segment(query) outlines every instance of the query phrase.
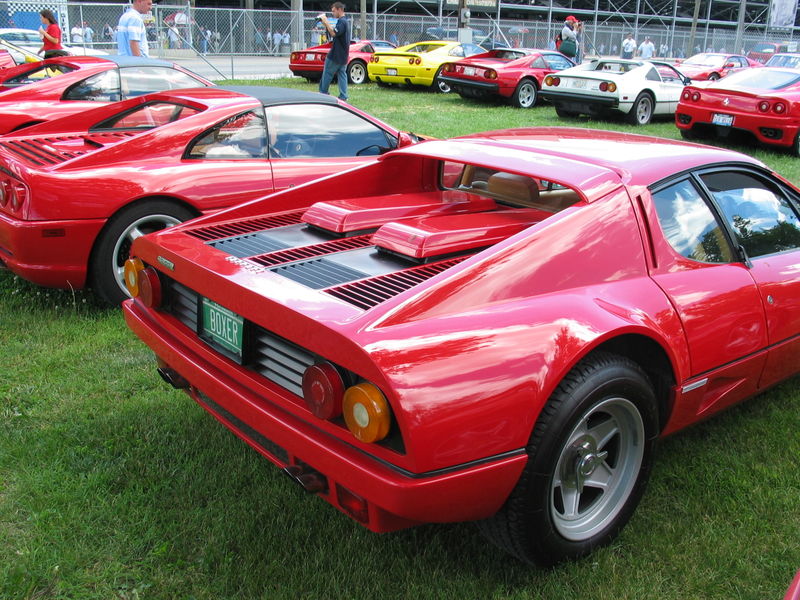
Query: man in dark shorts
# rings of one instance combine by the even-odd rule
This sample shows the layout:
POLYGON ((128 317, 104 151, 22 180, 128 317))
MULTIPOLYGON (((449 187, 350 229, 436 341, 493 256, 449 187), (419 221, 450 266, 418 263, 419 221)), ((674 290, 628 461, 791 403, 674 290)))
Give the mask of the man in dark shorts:
POLYGON ((335 27, 330 24, 326 15, 320 14, 319 19, 326 29, 329 37, 333 41, 331 49, 326 58, 322 75, 319 85, 319 91, 324 94, 328 94, 329 87, 333 77, 337 76, 339 91, 339 99, 347 101, 347 68, 351 35, 351 28, 349 19, 345 15, 345 4, 336 1, 331 7, 332 16, 337 19, 335 27))

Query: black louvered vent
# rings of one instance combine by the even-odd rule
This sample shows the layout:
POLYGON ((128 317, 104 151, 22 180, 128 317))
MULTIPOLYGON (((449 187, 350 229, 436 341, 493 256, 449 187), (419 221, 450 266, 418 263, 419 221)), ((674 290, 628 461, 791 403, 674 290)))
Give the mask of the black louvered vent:
POLYGON ((252 360, 248 360, 248 366, 271 381, 301 397, 303 396, 302 387, 302 379, 304 371, 315 362, 315 356, 302 348, 280 337, 273 334, 258 326, 254 326, 253 337, 253 351, 252 360))
POLYGON ((304 211, 296 211, 267 217, 232 222, 186 230, 186 234, 204 241, 208 242, 274 228, 297 224, 301 222, 301 217, 304 211))
POLYGON ((371 237, 370 235, 364 235, 350 238, 346 238, 304 247, 294 248, 251 257, 251 261, 264 266, 273 266, 295 261, 304 260, 318 256, 322 256, 338 252, 357 249, 369 246, 371 237))
POLYGON ((344 266, 324 258, 290 264, 271 269, 271 271, 313 289, 320 289, 338 285, 368 276, 368 274, 349 267, 344 266))
POLYGON ((286 244, 275 240, 266 232, 257 232, 207 243, 209 245, 230 255, 241 258, 264 254, 286 249, 286 244))
POLYGON ((194 331, 197 331, 198 319, 198 294, 186 287, 172 280, 168 280, 170 291, 171 289, 169 306, 170 312, 179 320, 194 331))
POLYGON ((419 284, 428 279, 461 262, 466 256, 426 265, 372 278, 336 286, 323 291, 333 296, 364 310, 371 308, 392 297, 419 284))

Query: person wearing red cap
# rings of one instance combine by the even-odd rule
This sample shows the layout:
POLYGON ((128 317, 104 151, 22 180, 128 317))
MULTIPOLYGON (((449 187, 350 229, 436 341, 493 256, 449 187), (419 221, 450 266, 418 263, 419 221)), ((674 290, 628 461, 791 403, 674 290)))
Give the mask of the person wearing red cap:
POLYGON ((578 27, 578 22, 574 16, 570 16, 565 19, 564 26, 561 32, 561 39, 562 41, 559 50, 562 54, 571 58, 576 57, 578 50, 578 43, 576 30, 578 27))

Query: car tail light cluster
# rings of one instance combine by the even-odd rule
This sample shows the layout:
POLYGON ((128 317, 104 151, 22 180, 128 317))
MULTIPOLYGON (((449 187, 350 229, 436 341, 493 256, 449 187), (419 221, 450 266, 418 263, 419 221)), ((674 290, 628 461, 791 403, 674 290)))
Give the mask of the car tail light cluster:
POLYGON ((138 299, 146 306, 150 308, 156 308, 161 305, 162 297, 162 291, 161 282, 157 270, 152 267, 145 266, 143 262, 138 258, 130 258, 125 262, 124 269, 124 278, 126 287, 132 298, 138 299))
POLYGON ((493 80, 497 79, 497 72, 492 69, 488 69, 484 72, 484 76, 486 79, 493 80))
POLYGON ((293 62, 297 62, 299 59, 299 54, 297 53, 291 53, 290 57, 290 61, 293 62))
POLYGON ((599 90, 602 92, 609 92, 614 93, 617 89, 616 83, 604 81, 599 84, 599 90))
POLYGON ((421 58, 419 57, 410 57, 408 61, 410 65, 420 65, 421 63, 421 58))
POLYGON ((27 186, 21 182, 0 172, 0 208, 15 212, 19 212, 28 200, 29 194, 27 186))
POLYGON ((690 90, 683 90, 681 98, 684 101, 688 101, 697 102, 701 99, 701 95, 698 91, 690 90))
POLYGON ((362 442, 370 443, 380 441, 388 435, 392 422, 391 410, 385 396, 376 385, 368 382, 362 382, 346 387, 340 370, 331 363, 323 362, 308 367, 304 373, 302 383, 303 397, 311 412, 318 418, 329 420, 343 416, 345 423, 352 434, 362 442))
POLYGON ((559 86, 560 84, 560 78, 556 76, 554 76, 548 75, 544 80, 546 85, 551 86, 559 86))
POLYGON ((375 55, 374 55, 370 57, 370 62, 373 63, 378 63, 379 61, 379 57, 375 55))
POLYGON ((782 114, 786 113, 787 109, 787 105, 781 101, 777 101, 771 102, 767 100, 761 100, 757 105, 759 112, 766 113, 771 111, 777 114, 782 114))
POLYGON ((450 63, 445 63, 443 67, 443 71, 448 73, 457 72, 455 71, 460 71, 462 70, 455 65, 456 64, 450 63))

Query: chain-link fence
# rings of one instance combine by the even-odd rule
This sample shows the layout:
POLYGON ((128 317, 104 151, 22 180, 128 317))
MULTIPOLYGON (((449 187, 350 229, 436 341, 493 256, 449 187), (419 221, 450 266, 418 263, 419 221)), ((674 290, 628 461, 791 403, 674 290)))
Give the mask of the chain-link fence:
MULTIPOLYGON (((291 51, 318 43, 320 30, 315 13, 268 10, 197 8, 187 4, 166 5, 161 1, 146 18, 151 51, 154 56, 171 58, 201 54, 248 55, 287 55, 291 51)), ((704 50, 745 52, 757 41, 790 41, 800 37, 793 29, 771 31, 764 27, 746 27, 741 37, 743 48, 736 48, 737 33, 734 27, 700 25, 692 38, 690 28, 665 18, 660 27, 641 27, 637 30, 614 22, 585 22, 583 47, 585 56, 618 54, 622 38, 630 31, 639 42, 649 35, 659 56, 682 57, 704 50)), ((57 15, 64 34, 64 41, 74 46, 86 46, 115 53, 115 27, 128 4, 114 4, 0 0, 0 27, 39 28, 38 10, 49 8, 57 15)), ((401 44, 417 41, 435 32, 455 37, 457 22, 455 16, 377 14, 369 13, 363 20, 357 12, 348 14, 353 19, 354 37, 382 39, 401 44)), ((493 41, 512 46, 548 48, 563 25, 562 19, 548 18, 551 14, 532 14, 535 18, 524 20, 473 18, 470 23, 475 42, 493 41)))

